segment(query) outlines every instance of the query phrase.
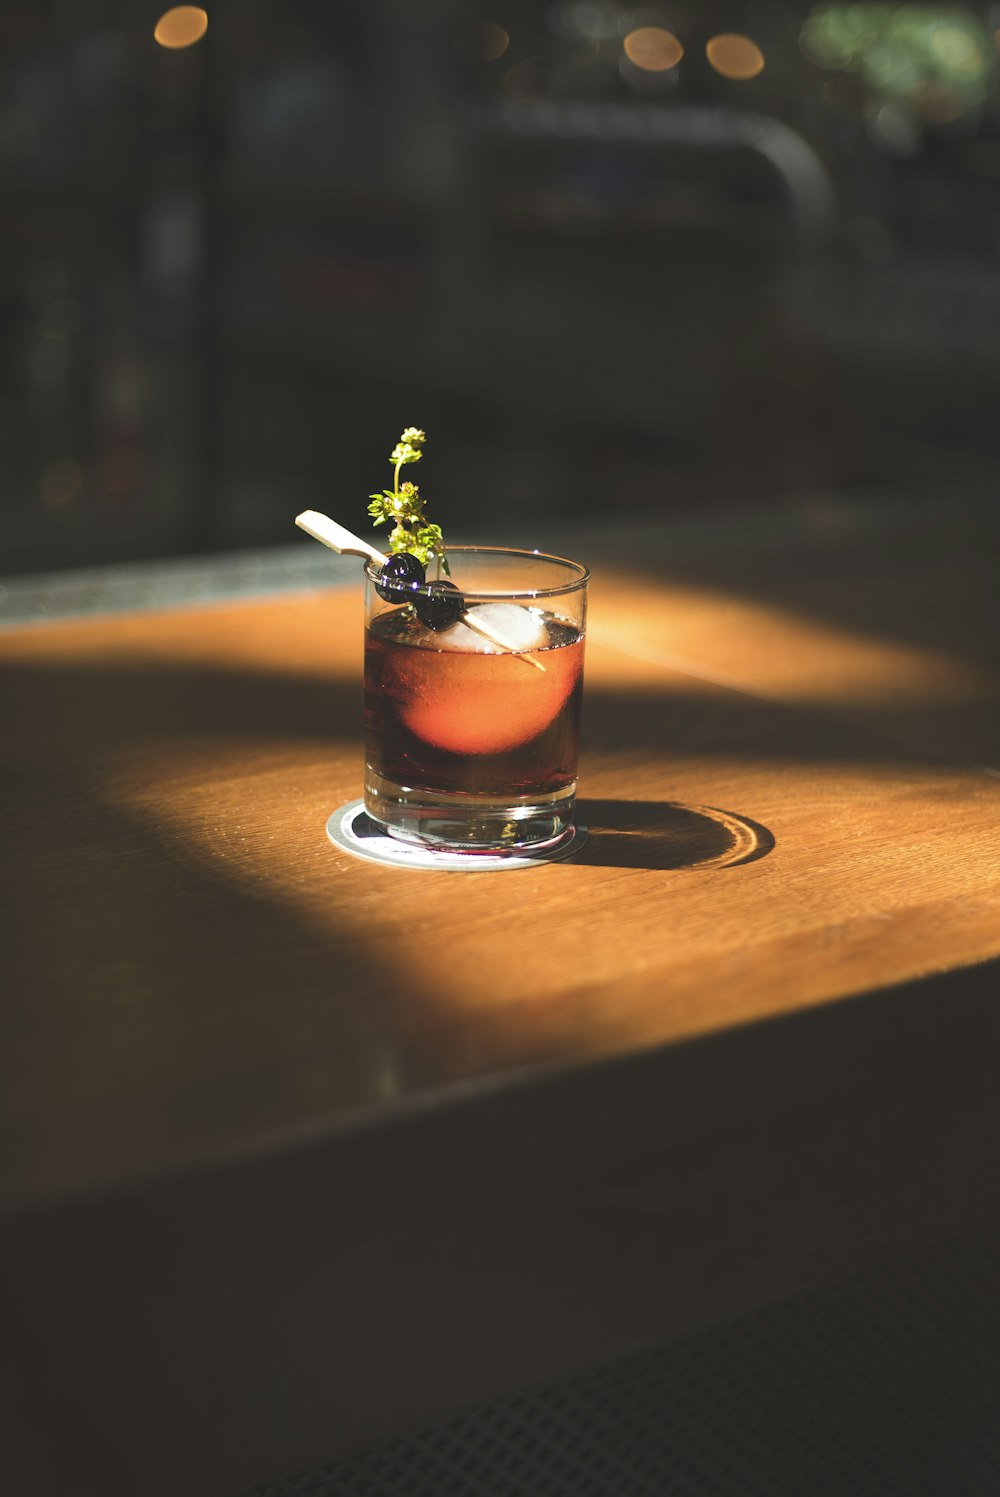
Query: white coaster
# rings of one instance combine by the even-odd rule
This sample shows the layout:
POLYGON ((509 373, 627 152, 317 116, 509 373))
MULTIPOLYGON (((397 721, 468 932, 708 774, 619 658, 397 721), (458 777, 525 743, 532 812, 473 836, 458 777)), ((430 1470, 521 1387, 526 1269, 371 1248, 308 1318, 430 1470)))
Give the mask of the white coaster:
POLYGON ((414 843, 403 842, 385 834, 365 813, 363 800, 354 800, 332 812, 326 826, 327 834, 335 845, 355 856, 380 863, 415 869, 470 872, 512 870, 564 859, 579 849, 587 839, 587 828, 580 826, 571 827, 555 842, 538 851, 520 850, 497 854, 439 851, 414 843))

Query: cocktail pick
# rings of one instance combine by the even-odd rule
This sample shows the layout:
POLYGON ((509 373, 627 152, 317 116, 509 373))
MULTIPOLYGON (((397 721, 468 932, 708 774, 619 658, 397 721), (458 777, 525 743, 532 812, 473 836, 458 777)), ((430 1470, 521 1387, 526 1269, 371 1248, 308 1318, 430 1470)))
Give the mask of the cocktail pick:
MULTIPOLYGON (((358 556, 380 566, 388 560, 387 556, 365 540, 355 535, 337 522, 317 511, 307 510, 296 516, 295 524, 318 541, 341 554, 358 556)), ((475 618, 472 611, 466 611, 460 618, 470 628, 543 673, 545 668, 533 655, 525 653, 518 645, 493 626, 484 624, 475 618)))
POLYGON ((376 548, 324 514, 308 509, 296 517, 295 524, 320 542, 339 553, 358 556, 383 566, 388 558, 376 548))

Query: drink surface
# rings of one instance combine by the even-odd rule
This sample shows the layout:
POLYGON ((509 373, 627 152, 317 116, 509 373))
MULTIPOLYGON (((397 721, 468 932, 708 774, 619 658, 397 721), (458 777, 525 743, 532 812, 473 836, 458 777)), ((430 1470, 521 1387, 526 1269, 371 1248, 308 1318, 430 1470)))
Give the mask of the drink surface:
POLYGON ((540 643, 528 653, 544 668, 538 671, 525 659, 487 644, 450 648, 447 633, 435 635, 416 626, 406 609, 376 616, 366 632, 365 667, 367 760, 371 768, 388 780, 443 792, 519 796, 562 790, 576 779, 584 639, 578 629, 553 615, 532 610, 540 643))

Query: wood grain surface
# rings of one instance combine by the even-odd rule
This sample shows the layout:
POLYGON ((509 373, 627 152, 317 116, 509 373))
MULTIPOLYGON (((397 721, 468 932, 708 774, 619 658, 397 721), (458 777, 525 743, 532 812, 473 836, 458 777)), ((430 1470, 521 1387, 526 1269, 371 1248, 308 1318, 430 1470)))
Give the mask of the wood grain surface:
MULTIPOLYGON (((428 874, 361 863, 331 848, 323 830, 330 811, 361 793, 360 600, 355 585, 303 596, 37 626, 0 636, 7 760, 6 963, 13 1024, 4 1049, 8 1151, 2 1184, 8 1198, 106 1182, 283 1140, 409 1103, 431 1091, 663 1045, 993 956, 1000 952, 996 826, 1000 781, 983 766, 995 744, 997 688, 993 664, 958 652, 897 627, 918 612, 915 599, 885 607, 892 633, 839 618, 835 576, 815 607, 799 566, 795 604, 739 589, 733 575, 709 584, 658 577, 649 565, 639 576, 597 565, 592 590, 580 814, 591 841, 574 861, 505 875, 428 874)), ((866 591, 893 592, 883 567, 866 591)), ((928 606, 944 632, 939 599, 928 606)))
POLYGON ((326 816, 361 793, 360 592, 348 570, 328 592, 30 626, 0 634, 0 678, 5 706, 2 1189, 10 1226, 0 1265, 12 1307, 21 1492, 227 1493, 441 1411, 748 1308, 973 1225, 1000 1210, 994 1169, 1000 1115, 993 1078, 1000 946, 1000 685, 993 557, 968 525, 871 535, 852 509, 824 506, 807 526, 671 548, 669 530, 635 557, 583 555, 594 566, 579 807, 590 841, 572 861, 499 875, 414 872, 355 861, 328 844, 326 816), (70 1454, 34 1466, 54 1409, 70 1434, 70 1454), (65 1392, 53 1394, 53 1363, 67 1368, 65 1392), (139 1360, 151 1379, 138 1389, 128 1371, 139 1360))

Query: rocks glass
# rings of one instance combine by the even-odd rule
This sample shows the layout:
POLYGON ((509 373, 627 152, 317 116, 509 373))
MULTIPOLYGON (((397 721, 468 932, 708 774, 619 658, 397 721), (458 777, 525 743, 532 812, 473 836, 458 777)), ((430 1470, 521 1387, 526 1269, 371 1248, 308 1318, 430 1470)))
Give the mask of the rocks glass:
POLYGON ((589 572, 576 562, 535 552, 481 547, 452 547, 447 551, 451 582, 462 595, 442 610, 434 562, 425 583, 391 591, 389 602, 378 593, 379 566, 365 566, 365 809, 370 818, 394 838, 452 852, 484 853, 553 848, 573 832, 589 572))

